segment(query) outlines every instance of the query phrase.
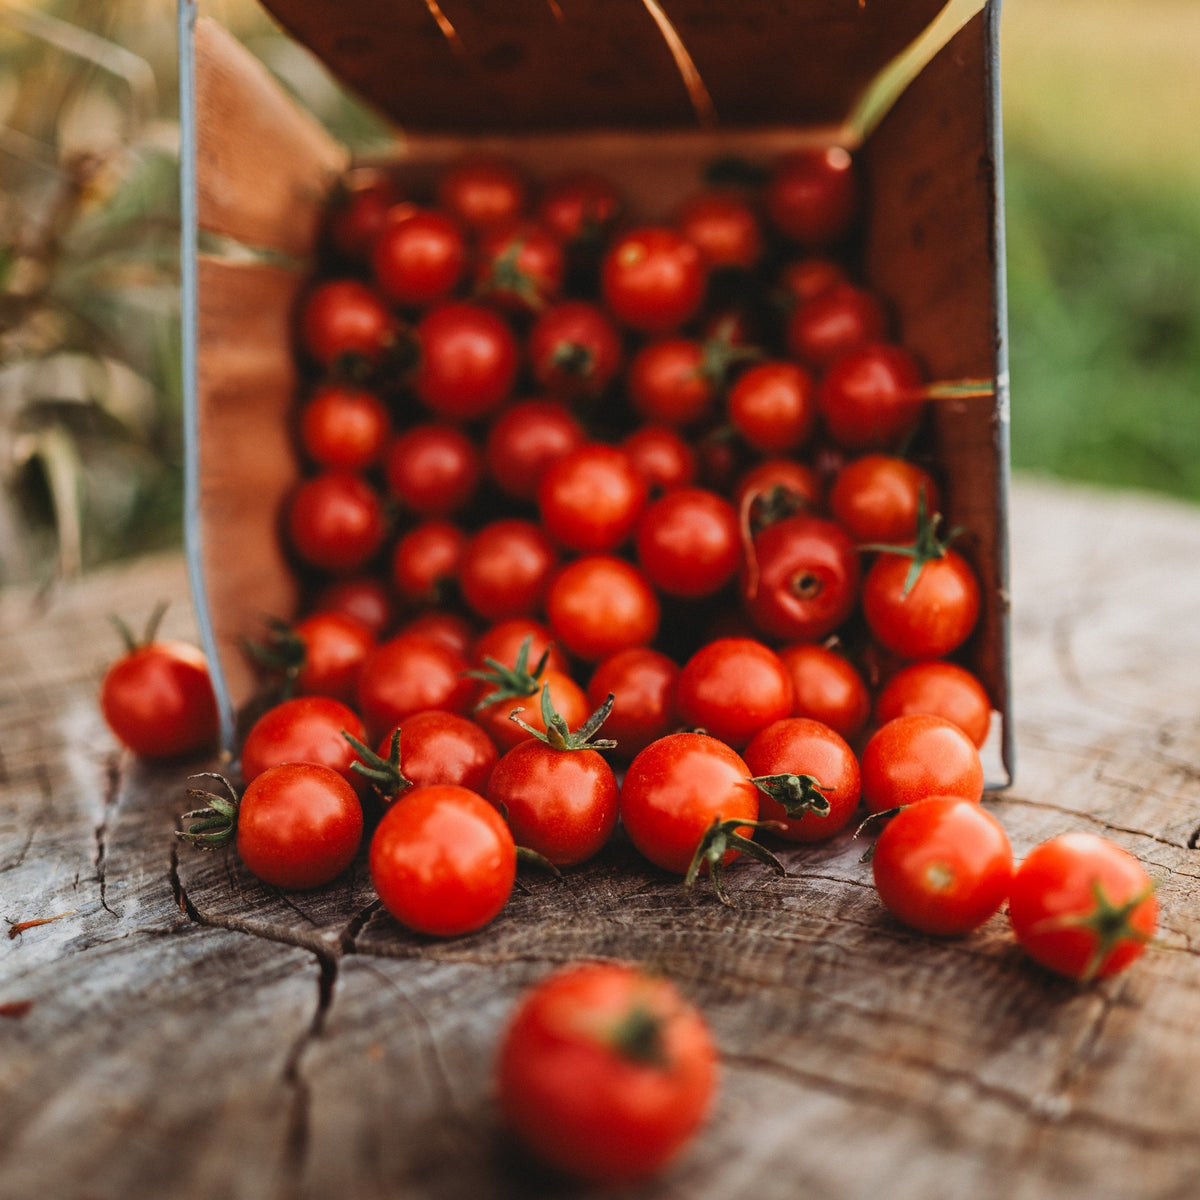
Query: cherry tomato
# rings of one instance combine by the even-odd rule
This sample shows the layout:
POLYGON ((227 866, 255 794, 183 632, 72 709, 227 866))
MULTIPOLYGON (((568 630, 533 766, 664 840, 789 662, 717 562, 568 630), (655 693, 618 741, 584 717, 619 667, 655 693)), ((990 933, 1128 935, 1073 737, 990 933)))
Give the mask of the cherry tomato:
POLYGON ((845 620, 856 605, 860 573, 858 554, 854 545, 838 525, 821 518, 800 514, 768 526, 753 541, 757 575, 743 570, 742 593, 746 611, 760 631, 787 640, 817 640, 829 634, 845 620))
POLYGON ((358 694, 359 708, 369 730, 377 737, 382 731, 404 722, 413 713, 433 709, 464 713, 474 700, 476 689, 474 681, 464 676, 468 663, 445 645, 413 634, 401 634, 380 644, 368 655, 360 673, 358 694))
POLYGON ((920 498, 923 489, 926 511, 932 512, 940 510, 940 490, 928 471, 900 457, 872 452, 847 462, 838 473, 830 490, 829 503, 831 514, 858 543, 898 544, 912 541, 917 533, 920 498))
POLYGON ((698 312, 704 297, 706 283, 704 262, 698 248, 675 229, 665 226, 644 226, 629 231, 617 238, 604 255, 601 265, 601 290, 608 308, 620 322, 640 332, 658 334, 672 333, 698 312))
POLYGON ((846 150, 837 146, 819 150, 799 150, 784 156, 775 163, 762 196, 769 218, 785 236, 806 246, 823 246, 835 242, 847 233, 857 213, 858 187, 852 159, 846 150))
POLYGON ((308 457, 319 466, 347 470, 362 470, 376 463, 382 455, 390 427, 388 412, 380 399, 369 391, 330 382, 318 388, 302 411, 300 429, 301 442, 308 457))
POLYGON ((1034 848, 1013 875, 1009 899, 1009 916, 1018 942, 1039 964, 1066 977, 1084 981, 1111 976, 1129 967, 1142 953, 1156 932, 1158 907, 1150 878, 1136 858, 1111 841, 1090 833, 1078 831, 1058 836, 1034 848))
POLYGON ((287 507, 286 522, 290 544, 305 563, 336 573, 348 573, 363 567, 379 548, 384 538, 385 524, 382 503, 377 493, 363 478, 352 472, 328 471, 302 482, 292 495, 287 507))
POLYGON ((397 631, 397 635, 418 637, 441 645, 460 658, 466 659, 475 636, 475 630, 466 618, 456 613, 441 610, 422 613, 408 621, 397 631))
POLYGON ((941 660, 930 660, 912 664, 900 670, 888 680, 876 698, 875 716, 877 723, 882 724, 901 716, 925 713, 941 717, 959 726, 978 747, 983 747, 989 733, 992 711, 990 699, 981 682, 962 666, 941 660))
POLYGON ((375 636, 370 629, 354 617, 331 611, 317 611, 297 621, 291 628, 291 635, 300 642, 300 662, 294 676, 294 685, 298 694, 331 696, 348 703, 355 695, 358 675, 366 655, 375 644, 375 636))
POLYGON ((885 338, 888 324, 887 315, 880 300, 873 292, 846 282, 836 282, 798 305, 789 316, 785 332, 785 342, 789 354, 814 368, 824 369, 845 353, 885 338))
POLYGON ((372 576, 357 576, 333 581, 320 591, 314 603, 314 608, 319 611, 338 612, 355 619, 364 625, 377 637, 393 621, 392 601, 388 590, 380 580, 372 576))
POLYGON ((775 777, 779 782, 760 785, 760 818, 784 823, 778 835, 795 842, 811 842, 826 839, 841 831, 856 813, 861 795, 861 777, 858 763, 850 746, 833 729, 819 721, 801 717, 788 717, 769 724, 756 733, 744 751, 744 759, 754 778, 775 777), (796 799, 816 802, 806 812, 802 802, 798 815, 789 816, 789 802, 796 799), (813 787, 820 793, 813 798, 813 787))
POLYGON ((851 450, 893 446, 912 432, 918 423, 924 407, 921 372, 914 358, 900 346, 874 341, 842 355, 830 365, 818 390, 817 400, 828 432, 839 444, 851 450))
POLYGON ((581 1179, 607 1186, 630 1183, 657 1172, 682 1151, 707 1117, 717 1083, 717 1053, 702 1015, 682 998, 670 982, 631 965, 600 963, 567 966, 525 993, 502 1039, 497 1066, 497 1094, 504 1119, 528 1148, 548 1165, 581 1179))
POLYGON ((348 258, 362 260, 366 258, 375 239, 386 223, 388 213, 400 200, 400 194, 395 182, 383 171, 375 168, 360 167, 347 172, 340 181, 334 194, 329 223, 331 240, 340 252, 348 258))
POLYGON ((953 797, 933 797, 901 809, 888 823, 875 844, 872 860, 873 877, 882 904, 901 922, 920 931, 939 936, 959 936, 976 929, 996 913, 1007 898, 1014 868, 1010 844, 1001 824, 977 803, 953 797))
POLYGON ((676 704, 678 713, 685 724, 698 727, 736 748, 744 747, 763 727, 792 714, 794 694, 790 676, 774 651, 754 639, 730 637, 718 639, 703 646, 684 664, 676 683, 676 704))
POLYGON ((338 368, 351 359, 359 359, 373 365, 378 363, 396 339, 396 324, 382 301, 366 284, 350 279, 334 279, 316 286, 305 300, 300 314, 300 333, 304 347, 315 361, 325 368, 338 368))
POLYGON ((452 293, 464 274, 468 259, 466 236, 459 222, 445 212, 405 205, 393 210, 374 243, 371 255, 373 273, 381 291, 398 305, 423 307, 444 299, 452 293))
POLYGON ((490 427, 485 454, 488 471, 499 487, 509 496, 524 500, 533 500, 544 475, 551 465, 585 443, 586 435, 582 426, 566 406, 554 401, 534 399, 518 402, 502 410, 490 427))
POLYGON ((471 536, 463 551, 459 572, 459 580, 464 600, 475 613, 490 621, 531 613, 540 608, 557 562, 557 555, 553 546, 537 524, 517 518, 505 518, 488 523, 471 536))
POLYGON ((522 646, 528 639, 529 645, 527 655, 529 664, 536 664, 547 651, 547 668, 565 673, 568 668, 567 660, 554 641, 554 635, 547 626, 529 617, 519 616, 499 621, 480 634, 473 644, 470 655, 472 666, 482 667, 485 658, 491 658, 507 667, 514 666, 522 646))
POLYGON ((569 549, 584 553, 602 553, 615 550, 632 535, 648 498, 648 487, 627 454, 621 448, 598 443, 587 443, 552 463, 544 472, 537 494, 538 507, 545 529, 556 542, 569 549))
POLYGON ((438 202, 472 230, 482 231, 512 222, 523 213, 527 199, 525 178, 520 168, 514 163, 498 156, 475 154, 463 157, 440 175, 436 188, 438 202))
POLYGON ((334 769, 307 762, 285 762, 262 771, 248 785, 238 804, 236 842, 239 858, 251 873, 270 885, 289 890, 304 890, 320 887, 341 875, 353 860, 361 843, 363 824, 361 804, 353 787, 334 769))
POLYGON ((683 236, 697 247, 708 268, 731 268, 749 271, 759 263, 764 251, 763 236, 758 217, 752 207, 735 192, 710 189, 691 196, 682 204, 676 214, 676 223, 683 236))
POLYGON ((370 876, 381 902, 391 915, 415 932, 442 937, 456 936, 481 928, 499 914, 509 898, 516 875, 516 850, 510 831, 496 809, 474 791, 455 785, 432 785, 413 789, 387 809, 372 839, 369 856, 370 876))
POLYGON ((512 330, 498 314, 480 305, 461 301, 448 301, 430 310, 415 328, 420 357, 412 384, 420 400, 438 415, 457 421, 471 421, 495 411, 511 393, 518 369, 518 349, 512 330))
POLYGON ((598 244, 620 215, 623 205, 621 197, 612 181, 598 172, 582 169, 563 172, 545 181, 537 207, 538 218, 568 247, 598 244))
MULTIPOLYGON (((521 709, 520 719, 533 730, 545 733, 545 727, 539 697, 543 689, 549 689, 554 708, 572 728, 584 723, 591 711, 584 691, 569 674, 547 667, 537 677, 527 673, 523 679, 521 670, 516 670, 511 680, 501 680, 492 688, 485 686, 482 696, 475 709, 474 717, 503 753, 532 737, 530 731, 509 718, 514 710, 521 709)), ((537 665, 531 658, 529 665, 531 669, 537 665)))
POLYGON ((478 724, 459 714, 436 710, 429 710, 407 716, 402 727, 395 727, 380 740, 378 751, 379 757, 387 759, 393 734, 399 732, 399 770, 412 786, 419 787, 441 784, 458 785, 483 794, 499 757, 495 744, 478 724))
POLYGON ((662 593, 679 597, 696 598, 714 594, 732 580, 737 572, 741 558, 737 515, 732 505, 715 492, 695 487, 680 487, 649 504, 642 516, 636 534, 637 559, 647 578, 662 593))
POLYGON ((982 765, 976 746, 959 727, 936 716, 914 715, 897 718, 880 727, 872 736, 863 751, 861 762, 863 798, 869 810, 876 813, 918 802, 935 795, 957 797, 976 803, 982 798, 984 782, 982 765))
POLYGON ((197 647, 176 640, 155 640, 161 609, 152 620, 141 645, 121 626, 126 643, 126 652, 108 667, 101 684, 99 702, 104 721, 117 739, 138 756, 148 758, 170 758, 190 754, 213 743, 218 729, 217 705, 205 657, 197 647))
POLYGON ((671 427, 664 425, 641 425, 623 441, 622 446, 638 472, 645 479, 652 495, 690 484, 695 480, 698 468, 697 455, 688 443, 671 427))
POLYGON ((430 519, 415 526, 400 538, 393 549, 391 565, 391 577, 397 593, 403 600, 416 605, 436 605, 444 599, 448 584, 457 578, 467 540, 466 535, 458 526, 440 519, 430 519))
POLYGON ((262 713, 248 731, 241 748, 241 777, 248 784, 270 767, 289 762, 317 764, 335 771, 349 783, 358 783, 358 777, 350 767, 358 757, 343 735, 346 731, 361 741, 367 736, 362 721, 349 706, 331 697, 309 696, 286 700, 262 713))
POLYGON ((679 723, 675 715, 675 689, 680 667, 668 656, 648 647, 638 646, 623 650, 603 660, 596 668, 587 686, 587 700, 593 710, 599 707, 610 694, 614 697, 614 706, 605 724, 605 734, 617 742, 613 754, 627 762, 653 741, 665 736, 679 723))
POLYGON ((871 711, 869 692, 862 676, 844 655, 817 643, 798 643, 779 649, 778 654, 792 678, 796 698, 794 712, 796 716, 811 718, 829 726, 847 741, 854 739, 865 727, 871 711))
POLYGON ((560 302, 542 312, 530 329, 527 347, 530 364, 535 380, 553 394, 565 396, 594 396, 602 393, 616 375, 622 363, 623 349, 619 333, 602 309, 586 301, 569 299, 560 302))
POLYGON ((770 458, 747 470, 737 482, 733 500, 745 527, 756 531, 784 517, 818 509, 822 498, 821 482, 814 469, 807 464, 785 458, 770 458))
POLYGON ((580 558, 566 565, 553 580, 547 597, 546 612, 555 637, 568 652, 587 661, 597 661, 628 647, 649 644, 658 632, 660 608, 655 592, 643 573, 625 560, 609 556, 595 555, 580 558))
POLYGON ((815 382, 807 370, 793 363, 769 360, 751 367, 740 376, 729 391, 728 412, 730 423, 751 447, 767 454, 782 454, 798 449, 808 438, 816 420, 815 382))
POLYGON ((716 385, 706 368, 703 343, 685 338, 667 338, 647 343, 632 359, 627 376, 627 384, 633 407, 644 421, 681 427, 691 426, 708 415, 715 403, 716 385))
POLYGON ((490 228, 480 239, 476 264, 475 284, 477 293, 503 309, 518 312, 540 312, 559 297, 563 287, 566 265, 565 252, 559 240, 545 227, 533 221, 525 220, 490 228))
POLYGON ((456 426, 437 423, 426 423, 415 426, 393 438, 386 451, 384 469, 389 491, 409 510, 423 516, 444 516, 463 508, 474 495, 482 473, 482 457, 476 445, 456 426))
POLYGON ((784 306, 790 310, 812 298, 833 285, 848 281, 845 270, 841 264, 830 258, 811 256, 789 261, 781 268, 777 283, 778 293, 784 306))

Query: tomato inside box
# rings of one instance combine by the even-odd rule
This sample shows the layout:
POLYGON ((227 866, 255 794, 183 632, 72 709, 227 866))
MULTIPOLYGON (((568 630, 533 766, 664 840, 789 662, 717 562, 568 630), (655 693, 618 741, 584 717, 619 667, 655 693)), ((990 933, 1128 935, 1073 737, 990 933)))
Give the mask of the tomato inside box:
MULTIPOLYGON (((272 0, 266 8, 342 80, 396 123, 395 154, 382 163, 404 191, 427 196, 445 168, 468 153, 498 154, 520 164, 534 184, 574 167, 598 171, 616 182, 636 222, 666 222, 719 161, 765 168, 799 148, 841 145, 853 154, 862 194, 860 218, 843 258, 887 306, 890 339, 915 354, 927 382, 947 385, 927 404, 920 442, 936 463, 945 527, 964 527, 954 547, 968 558, 983 588, 982 614, 959 659, 984 683, 993 704, 997 784, 1012 780, 1006 545, 1007 396, 996 50, 998 4, 832 0, 726 4, 544 0, 462 6, 343 0, 336 6, 272 0)), ((297 350, 296 310, 312 280, 330 198, 351 159, 233 38, 186 2, 180 7, 189 100, 184 115, 185 388, 188 426, 188 547, 196 607, 222 705, 225 744, 232 749, 236 715, 260 683, 242 648, 266 616, 294 618, 307 602, 280 532, 282 511, 306 469, 295 436, 296 411, 313 380, 297 350)))

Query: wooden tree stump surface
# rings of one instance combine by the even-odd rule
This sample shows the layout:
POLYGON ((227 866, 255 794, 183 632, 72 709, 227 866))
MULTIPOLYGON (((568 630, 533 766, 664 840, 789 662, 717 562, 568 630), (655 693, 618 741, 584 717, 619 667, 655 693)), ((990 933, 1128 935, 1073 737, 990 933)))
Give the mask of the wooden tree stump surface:
POLYGON ((253 880, 230 852, 201 855, 173 839, 189 766, 148 767, 116 749, 95 708, 97 680, 117 647, 106 613, 142 620, 159 596, 174 599, 164 630, 191 635, 185 576, 179 557, 134 562, 40 597, 16 590, 0 597, 0 908, 6 926, 45 920, 0 940, 0 1196, 77 1200, 407 1196, 461 1198, 573 1196, 577 1188, 540 1172, 509 1147, 498 1125, 488 1083, 498 1033, 519 991, 557 965, 589 955, 638 959, 663 969, 707 1013, 723 1055, 722 1090, 709 1128, 673 1169, 627 1194, 640 1197, 846 1197, 1104 1200, 1200 1196, 1200 673, 1200 511, 1163 501, 1021 480, 1012 494, 1017 784, 986 804, 1005 824, 1019 858, 1040 840, 1070 829, 1095 829, 1136 853, 1159 883, 1161 939, 1125 976, 1084 988, 1053 978, 1018 952, 1002 914, 969 939, 940 942, 906 932, 880 909, 858 844, 847 834, 822 847, 785 849, 786 880, 748 863, 730 871, 731 911, 704 893, 691 899, 622 843, 562 881, 530 876, 497 921, 474 936, 435 942, 407 934, 375 905, 362 856, 345 880, 312 894, 282 894, 253 880))

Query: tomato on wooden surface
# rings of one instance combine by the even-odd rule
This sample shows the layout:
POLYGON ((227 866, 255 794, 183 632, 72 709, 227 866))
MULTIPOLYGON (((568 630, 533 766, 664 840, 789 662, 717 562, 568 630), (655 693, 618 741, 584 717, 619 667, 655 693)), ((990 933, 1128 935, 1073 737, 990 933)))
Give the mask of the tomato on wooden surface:
POLYGON ((579 299, 565 299, 543 311, 530 329, 527 344, 528 358, 535 379, 553 395, 573 396, 596 396, 604 390, 616 375, 622 363, 623 349, 620 335, 609 317, 596 305, 579 299))
POLYGON ((449 300, 429 310, 417 325, 415 334, 419 357, 412 384, 419 399, 434 413, 454 421, 470 421, 494 412, 509 395, 516 379, 519 363, 518 347, 512 330, 500 315, 478 303, 449 300))
POLYGON ((837 241, 847 233, 857 216, 858 202, 858 182, 852 158, 844 148, 834 146, 822 149, 796 151, 780 158, 773 166, 763 193, 763 201, 769 217, 777 229, 787 237, 805 246, 825 246, 837 241))
POLYGON ((861 773, 854 752, 841 736, 822 722, 802 717, 787 717, 762 728, 752 739, 742 754, 760 790, 760 818, 783 822, 778 835, 795 842, 811 842, 831 837, 847 825, 858 808, 861 792, 861 773))
POLYGON ((389 493, 397 499, 405 509, 423 516, 446 516, 464 507, 474 495, 482 474, 483 465, 481 453, 475 443, 456 426, 437 422, 428 422, 414 426, 393 438, 385 450, 384 469, 389 493))
POLYGON ((331 768, 353 785, 360 779, 351 768, 358 757, 343 735, 347 732, 362 741, 367 735, 362 720, 347 704, 330 697, 312 696, 292 698, 270 708, 257 718, 246 735, 241 750, 241 777, 247 784, 269 768, 288 762, 312 763, 331 768))
POLYGON ((649 225, 632 229, 618 237, 606 252, 601 263, 601 290, 607 307, 620 322, 640 332, 664 335, 676 330, 697 313, 703 301, 706 287, 706 269, 700 250, 677 230, 668 226, 649 225))
POLYGON ((1058 836, 1034 848, 1013 875, 1009 899, 1009 918, 1020 946, 1043 966, 1059 974, 1082 981, 1109 977, 1129 967, 1144 951, 1156 932, 1158 912, 1153 883, 1136 857, 1109 840, 1082 830, 1058 836))
POLYGON ((409 633, 396 636, 376 646, 366 658, 359 677, 358 694, 359 709, 369 731, 376 737, 383 731, 403 722, 411 714, 429 709, 466 713, 477 694, 475 681, 464 676, 468 665, 464 658, 443 644, 409 633))
POLYGON ((931 797, 901 809, 886 825, 875 844, 872 859, 873 876, 881 902, 899 921, 922 932, 942 936, 960 936, 977 928, 997 912, 1007 898, 1014 868, 1010 844, 1001 823, 979 804, 956 797, 931 797))
POLYGON ((543 475, 537 491, 537 503, 543 524, 552 538, 566 548, 583 553, 605 553, 616 549, 631 537, 648 499, 648 486, 622 448, 599 443, 587 443, 568 453, 550 465, 543 475))
POLYGON ((373 392, 337 383, 327 383, 317 389, 302 409, 300 421, 300 436, 305 453, 314 462, 323 467, 350 470, 362 470, 376 463, 382 455, 390 428, 390 417, 382 401, 373 392))
POLYGON ((613 709, 605 724, 606 734, 617 742, 613 754, 624 761, 628 761, 653 741, 665 736, 678 725, 675 710, 675 689, 680 667, 665 654, 646 646, 637 646, 619 652, 599 662, 587 686, 587 699, 593 709, 598 708, 609 694, 614 697, 613 709))
POLYGON ((291 546, 306 564, 335 573, 348 573, 360 569, 372 558, 383 542, 386 526, 382 500, 372 486, 356 473, 344 471, 327 471, 303 481, 291 495, 286 507, 286 526, 291 546))
POLYGON ((532 399, 518 402, 504 408, 490 426, 486 441, 485 458, 489 474, 506 495, 523 500, 534 500, 543 476, 550 466, 585 443, 585 431, 570 409, 557 401, 532 399))
POLYGON ((116 622, 126 646, 125 653, 107 668, 99 692, 100 710, 109 729, 120 742, 142 758, 175 758, 203 749, 215 740, 218 727, 217 705, 205 655, 193 645, 172 639, 157 640, 157 629, 165 608, 156 608, 140 643, 122 622, 116 622))
POLYGON ((488 660, 483 668, 471 671, 472 677, 483 681, 482 693, 474 709, 474 718, 486 731, 499 748, 504 751, 545 730, 540 699, 548 689, 554 707, 572 727, 586 722, 589 710, 585 692, 571 675, 548 666, 548 657, 533 658, 528 645, 523 645, 512 668, 494 659, 488 660), (522 724, 511 719, 513 712, 519 709, 522 724))
POLYGON ((546 978, 524 994, 502 1038, 496 1069, 497 1096, 504 1119, 529 1150, 545 1163, 572 1176, 603 1185, 627 1184, 655 1173, 681 1153, 708 1116, 717 1084, 717 1052, 703 1016, 670 983, 631 964, 597 963, 569 966, 546 978))
POLYGON ((818 643, 798 643, 780 648, 778 655, 791 676, 795 693, 794 715, 811 718, 826 724, 847 741, 854 739, 865 727, 871 712, 870 695, 862 675, 843 654, 818 643))
POLYGON ((385 734, 373 756, 360 754, 364 764, 355 769, 386 799, 394 799, 407 788, 443 784, 458 785, 483 794, 499 756, 494 742, 478 724, 458 714, 435 709, 414 714, 385 734))
POLYGON ((481 928, 497 916, 509 899, 516 874, 516 847, 507 825, 494 807, 474 791, 456 785, 433 785, 412 789, 386 811, 373 836, 368 857, 371 879, 382 904, 392 916, 415 932, 442 937, 456 936, 481 928))
POLYGON ((552 582, 547 596, 546 613, 554 636, 567 652, 587 661, 597 661, 628 647, 648 644, 657 635, 661 612, 659 601, 653 587, 638 568, 623 559, 604 555, 591 555, 574 560, 562 568, 552 582))
POLYGON ((387 221, 374 242, 371 252, 372 269, 380 290, 398 305, 424 307, 449 296, 463 277, 468 261, 468 247, 465 233, 460 223, 447 213, 433 209, 422 209, 412 205, 401 205, 390 213, 387 221))
POLYGON ((719 591, 734 578, 742 561, 737 515, 732 505, 716 492, 696 487, 678 487, 652 502, 642 514, 637 527, 635 543, 638 563, 652 584, 665 595, 689 598, 709 596, 719 591))
POLYGON ((876 697, 875 718, 880 725, 900 716, 924 713, 941 717, 959 726, 978 747, 982 747, 989 733, 992 711, 991 700, 979 679, 963 667, 943 660, 930 660, 909 664, 890 677, 876 697))
POLYGON ((287 687, 299 695, 325 695, 347 702, 353 699, 362 662, 376 641, 374 633, 358 619, 340 612, 316 611, 292 624, 270 619, 265 641, 249 641, 245 643, 250 656, 265 669, 282 671, 287 687))
POLYGON ((982 797, 984 782, 982 763, 975 743, 956 725, 935 715, 901 716, 883 725, 873 734, 863 751, 861 761, 863 797, 870 811, 876 813, 918 802, 932 796, 953 796, 977 803, 982 797))

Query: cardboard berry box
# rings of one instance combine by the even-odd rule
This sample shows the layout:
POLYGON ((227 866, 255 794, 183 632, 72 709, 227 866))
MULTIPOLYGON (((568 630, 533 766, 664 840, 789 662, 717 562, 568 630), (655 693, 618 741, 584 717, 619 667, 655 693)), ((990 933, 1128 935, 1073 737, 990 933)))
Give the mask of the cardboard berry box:
MULTIPOLYGON (((470 148, 502 152, 541 176, 559 168, 589 166, 617 178, 640 219, 661 219, 700 184, 705 166, 727 156, 762 164, 800 146, 841 144, 856 156, 865 192, 865 215, 853 253, 863 280, 885 298, 893 318, 893 337, 918 356, 929 380, 950 384, 927 418, 944 488, 945 521, 969 531, 955 546, 971 560, 984 586, 981 621, 961 657, 981 677, 993 701, 997 784, 1012 779, 1006 520, 1008 410, 997 47, 999 4, 968 0, 738 0, 529 0, 387 3, 382 0, 264 0, 268 11, 342 80, 396 123, 395 171, 421 181, 470 148), (961 380, 984 385, 964 397, 961 380)), ((180 0, 183 93, 183 234, 188 553, 196 610, 222 704, 224 746, 232 748, 236 714, 256 685, 239 643, 266 615, 293 616, 301 599, 279 535, 280 509, 302 470, 289 427, 299 381, 294 345, 295 301, 305 283, 328 194, 350 160, 338 146, 194 0, 180 0)))

